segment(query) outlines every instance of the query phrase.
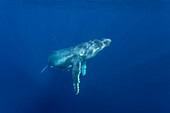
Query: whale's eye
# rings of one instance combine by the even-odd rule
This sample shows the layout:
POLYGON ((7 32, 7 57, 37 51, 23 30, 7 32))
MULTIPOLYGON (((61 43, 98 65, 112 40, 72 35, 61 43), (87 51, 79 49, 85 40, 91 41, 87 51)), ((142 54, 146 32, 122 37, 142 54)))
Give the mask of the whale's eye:
POLYGON ((80 50, 80 56, 83 56, 85 51, 84 50, 80 50))

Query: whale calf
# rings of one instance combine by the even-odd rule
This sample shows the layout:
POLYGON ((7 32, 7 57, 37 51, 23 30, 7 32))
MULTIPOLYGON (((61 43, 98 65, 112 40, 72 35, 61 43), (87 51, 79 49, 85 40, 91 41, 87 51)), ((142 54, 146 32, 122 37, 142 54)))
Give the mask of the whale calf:
POLYGON ((83 76, 86 74, 86 68, 87 68, 86 64, 87 60, 92 58, 97 55, 100 51, 104 49, 104 48, 109 46, 111 42, 111 39, 95 39, 87 42, 85 42, 75 46, 63 49, 54 51, 51 52, 48 57, 48 65, 40 72, 42 73, 48 66, 52 68, 56 68, 67 69, 71 68, 72 70, 72 79, 73 83, 74 93, 76 96, 79 92, 80 76, 81 72, 83 76))

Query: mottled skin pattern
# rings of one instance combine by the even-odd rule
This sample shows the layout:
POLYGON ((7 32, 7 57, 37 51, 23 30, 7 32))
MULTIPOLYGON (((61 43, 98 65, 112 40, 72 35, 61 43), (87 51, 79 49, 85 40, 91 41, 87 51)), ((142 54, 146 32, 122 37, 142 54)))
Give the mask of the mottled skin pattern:
POLYGON ((48 67, 49 65, 52 69, 53 67, 60 68, 72 68, 72 78, 74 90, 74 94, 77 95, 79 92, 80 74, 85 75, 86 73, 86 61, 89 59, 94 57, 95 55, 106 47, 110 45, 111 41, 110 39, 105 39, 97 40, 99 39, 95 39, 87 42, 82 43, 76 46, 59 50, 55 51, 53 51, 49 54, 48 61, 48 67))

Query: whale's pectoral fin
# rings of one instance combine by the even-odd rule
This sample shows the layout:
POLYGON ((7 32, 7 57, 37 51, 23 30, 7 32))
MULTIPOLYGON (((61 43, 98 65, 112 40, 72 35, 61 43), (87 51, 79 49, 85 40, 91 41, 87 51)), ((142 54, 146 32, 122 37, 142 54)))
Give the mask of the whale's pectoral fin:
POLYGON ((73 83, 74 93, 76 96, 79 92, 79 86, 80 80, 81 66, 81 62, 79 61, 75 63, 74 62, 72 69, 72 77, 73 83))
POLYGON ((86 67, 87 69, 86 63, 87 62, 83 63, 82 68, 81 66, 82 71, 82 75, 85 76, 86 72, 86 67))

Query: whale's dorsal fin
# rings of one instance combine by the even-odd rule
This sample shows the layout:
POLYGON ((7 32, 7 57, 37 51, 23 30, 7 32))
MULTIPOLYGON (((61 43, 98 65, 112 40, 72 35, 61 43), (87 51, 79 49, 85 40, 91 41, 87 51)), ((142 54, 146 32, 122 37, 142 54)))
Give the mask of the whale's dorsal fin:
POLYGON ((79 85, 80 81, 81 67, 81 61, 78 61, 74 63, 72 69, 72 77, 73 83, 74 93, 76 96, 79 92, 79 85))

